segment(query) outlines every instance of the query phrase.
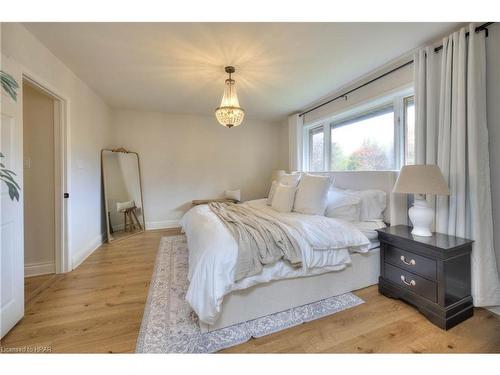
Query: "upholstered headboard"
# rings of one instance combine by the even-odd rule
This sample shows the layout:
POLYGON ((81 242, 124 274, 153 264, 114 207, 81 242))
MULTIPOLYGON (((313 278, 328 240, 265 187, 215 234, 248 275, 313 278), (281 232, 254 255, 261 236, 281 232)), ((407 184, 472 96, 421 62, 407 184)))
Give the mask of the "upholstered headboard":
POLYGON ((339 188, 346 189, 364 190, 371 189, 377 189, 386 192, 387 196, 387 206, 384 215, 384 220, 392 225, 403 224, 407 224, 407 202, 406 195, 394 193, 392 193, 393 188, 399 173, 398 171, 347 171, 343 172, 315 172, 310 174, 327 175, 335 177, 334 186, 339 188))

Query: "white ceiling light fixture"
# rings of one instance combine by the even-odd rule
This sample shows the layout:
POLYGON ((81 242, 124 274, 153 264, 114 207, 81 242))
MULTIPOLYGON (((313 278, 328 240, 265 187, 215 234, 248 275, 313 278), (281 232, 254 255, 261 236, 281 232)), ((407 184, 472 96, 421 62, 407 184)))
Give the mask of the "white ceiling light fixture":
POLYGON ((244 109, 240 107, 236 91, 235 82, 231 77, 231 74, 235 72, 235 68, 232 66, 226 66, 225 71, 229 74, 229 78, 225 80, 225 86, 221 104, 215 111, 215 116, 220 124, 228 128, 240 125, 244 118, 245 113, 244 109))

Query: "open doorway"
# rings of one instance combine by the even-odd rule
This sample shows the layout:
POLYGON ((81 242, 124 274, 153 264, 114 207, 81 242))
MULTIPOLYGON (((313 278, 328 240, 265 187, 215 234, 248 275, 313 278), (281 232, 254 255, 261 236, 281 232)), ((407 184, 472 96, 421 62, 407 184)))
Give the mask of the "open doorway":
POLYGON ((63 191, 64 185, 61 176, 61 163, 64 159, 61 154, 61 117, 62 100, 27 77, 23 78, 23 180, 24 202, 24 263, 25 285, 25 304, 32 300, 55 281, 57 274, 65 271, 62 262, 64 255, 64 227, 63 223, 64 213, 63 191))

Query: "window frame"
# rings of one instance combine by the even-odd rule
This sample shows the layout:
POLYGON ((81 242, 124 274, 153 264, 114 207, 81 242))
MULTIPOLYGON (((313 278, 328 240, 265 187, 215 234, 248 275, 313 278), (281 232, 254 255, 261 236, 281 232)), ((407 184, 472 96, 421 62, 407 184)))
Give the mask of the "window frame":
POLYGON ((312 160, 312 156, 313 146, 312 148, 313 136, 316 134, 323 133, 323 158, 322 167, 324 171, 325 165, 326 146, 326 142, 325 131, 323 126, 317 126, 310 129, 309 128, 308 135, 308 152, 307 150, 308 155, 307 162, 308 170, 310 171, 312 170, 311 165, 312 160))
POLYGON ((406 152, 406 130, 407 132, 405 109, 405 104, 404 100, 408 98, 414 98, 414 92, 413 87, 405 87, 407 88, 397 90, 392 94, 360 103, 344 109, 317 122, 308 125, 304 127, 303 136, 303 171, 310 171, 310 153, 311 131, 324 131, 324 152, 323 171, 332 171, 331 164, 331 128, 332 124, 337 124, 379 112, 385 107, 392 107, 394 115, 394 154, 395 158, 394 162, 395 170, 399 170, 405 164, 406 152))

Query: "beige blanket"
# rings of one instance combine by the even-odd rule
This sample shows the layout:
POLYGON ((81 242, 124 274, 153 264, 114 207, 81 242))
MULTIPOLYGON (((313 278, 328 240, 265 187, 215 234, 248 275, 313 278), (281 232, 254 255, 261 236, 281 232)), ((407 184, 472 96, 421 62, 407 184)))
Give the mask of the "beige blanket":
POLYGON ((226 226, 235 239, 238 245, 238 254, 235 273, 235 281, 260 273, 264 265, 275 263, 282 258, 297 267, 301 266, 302 256, 300 249, 289 228, 285 224, 274 218, 250 207, 238 204, 213 202, 209 204, 210 209, 226 226))

